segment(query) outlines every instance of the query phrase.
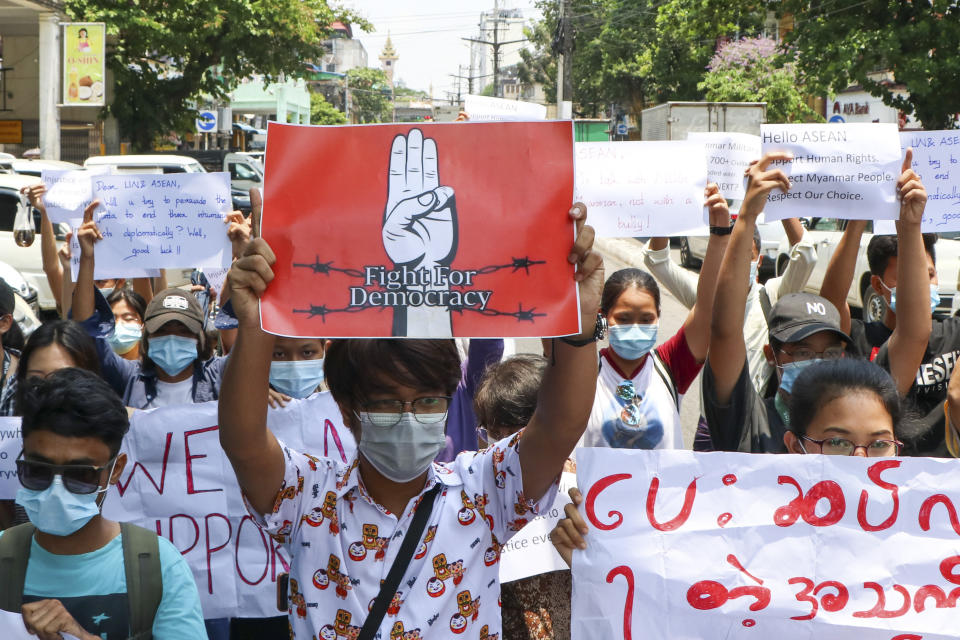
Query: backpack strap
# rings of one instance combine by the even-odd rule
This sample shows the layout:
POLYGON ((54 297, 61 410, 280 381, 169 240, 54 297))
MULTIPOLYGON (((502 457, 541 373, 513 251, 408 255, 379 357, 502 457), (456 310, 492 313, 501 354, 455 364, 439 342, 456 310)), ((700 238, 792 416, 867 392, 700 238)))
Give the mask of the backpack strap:
POLYGON ((765 286, 759 286, 758 298, 764 318, 769 322, 769 319, 771 314, 772 306, 770 298, 765 286))
POLYGON ((36 528, 30 523, 24 523, 5 530, 0 538, 0 609, 16 613, 21 611, 22 599, 33 534, 36 528))
POLYGON ((654 369, 666 386, 670 393, 676 407, 679 411, 679 400, 680 400, 672 374, 667 368, 655 350, 652 351, 654 369))
POLYGON ((156 533, 130 523, 120 523, 129 608, 131 640, 151 640, 153 622, 160 604, 163 592, 162 571, 159 555, 158 537, 156 533))

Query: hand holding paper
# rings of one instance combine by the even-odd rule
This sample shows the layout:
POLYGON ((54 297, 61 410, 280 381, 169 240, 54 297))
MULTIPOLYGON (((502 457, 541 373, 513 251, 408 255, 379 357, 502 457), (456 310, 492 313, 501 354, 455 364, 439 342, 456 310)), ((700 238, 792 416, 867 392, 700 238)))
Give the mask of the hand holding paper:
POLYGON ((96 242, 103 239, 103 237, 98 227, 97 223, 93 221, 93 215, 100 203, 95 200, 85 208, 84 213, 83 222, 76 232, 77 236, 77 240, 81 249, 81 259, 85 257, 93 257, 94 253, 94 246, 96 242))
POLYGON ((902 168, 902 173, 897 183, 897 194, 901 203, 900 212, 900 221, 912 224, 921 224, 923 220, 923 215, 927 199, 927 194, 919 176, 911 169, 913 153, 911 148, 907 148, 902 168))
POLYGON ((552 541, 556 549, 568 566, 571 565, 573 549, 586 549, 586 543, 582 537, 588 533, 588 529, 578 509, 582 501, 582 496, 578 488, 574 487, 569 490, 569 496, 572 502, 566 505, 564 509, 565 517, 559 521, 550 535, 552 541))
POLYGON ((710 226, 728 226, 730 223, 730 212, 728 203, 717 184, 711 183, 707 185, 704 193, 705 201, 705 205, 708 210, 709 220, 710 226))
POLYGON ((745 172, 748 182, 743 202, 740 209, 740 215, 758 216, 764 209, 767 200, 767 196, 773 189, 778 188, 785 194, 791 189, 792 185, 785 172, 779 169, 768 170, 770 165, 774 162, 788 162, 793 160, 793 156, 788 152, 769 152, 758 161, 752 164, 745 172))
POLYGON ((97 637, 86 632, 70 614, 59 600, 53 599, 46 599, 21 605, 23 620, 27 630, 42 640, 62 640, 61 632, 82 639, 97 637))

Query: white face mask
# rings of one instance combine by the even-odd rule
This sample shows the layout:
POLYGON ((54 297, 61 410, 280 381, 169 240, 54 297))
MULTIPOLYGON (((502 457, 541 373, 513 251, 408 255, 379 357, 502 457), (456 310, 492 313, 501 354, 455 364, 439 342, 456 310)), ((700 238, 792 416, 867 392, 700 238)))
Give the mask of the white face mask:
POLYGON ((413 413, 403 413, 400 421, 391 426, 378 426, 376 419, 366 412, 360 412, 358 416, 361 427, 361 437, 358 449, 376 470, 388 479, 399 483, 408 482, 423 474, 446 444, 445 430, 446 420, 431 424, 424 424, 417 421, 413 413))
POLYGON ((757 283, 758 275, 759 259, 750 263, 750 267, 749 286, 752 288, 755 283, 757 283))

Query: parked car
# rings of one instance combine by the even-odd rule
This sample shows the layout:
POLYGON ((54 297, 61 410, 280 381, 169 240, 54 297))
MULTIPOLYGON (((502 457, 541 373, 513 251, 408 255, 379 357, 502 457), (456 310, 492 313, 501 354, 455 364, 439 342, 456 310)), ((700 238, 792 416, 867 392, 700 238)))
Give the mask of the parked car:
POLYGON ((6 169, 8 173, 13 173, 40 178, 42 170, 70 170, 81 169, 80 165, 74 163, 63 161, 36 159, 24 159, 20 158, 6 159, 0 158, 0 168, 6 169))
MULTIPOLYGON (((761 238, 761 262, 759 266, 760 281, 764 281, 777 273, 776 260, 781 242, 787 243, 786 236, 782 223, 778 222, 762 223, 757 224, 761 238)), ((699 267, 705 255, 709 236, 685 236, 680 239, 680 253, 681 263, 684 267, 691 268, 699 267)))
MULTIPOLYGON (((940 302, 935 312, 939 315, 956 315, 960 309, 960 298, 957 294, 958 276, 960 272, 960 234, 942 234, 936 245, 936 263, 939 280, 940 302)), ((886 309, 886 300, 870 286, 870 272, 867 256, 867 247, 873 235, 873 224, 869 221, 860 245, 854 276, 847 298, 850 308, 861 309, 864 322, 880 321, 886 309)), ((817 251, 818 260, 804 290, 819 295, 827 268, 848 221, 834 218, 809 218, 803 220, 817 251)), ((780 244, 777 261, 778 274, 787 265, 789 248, 785 241, 780 244)))

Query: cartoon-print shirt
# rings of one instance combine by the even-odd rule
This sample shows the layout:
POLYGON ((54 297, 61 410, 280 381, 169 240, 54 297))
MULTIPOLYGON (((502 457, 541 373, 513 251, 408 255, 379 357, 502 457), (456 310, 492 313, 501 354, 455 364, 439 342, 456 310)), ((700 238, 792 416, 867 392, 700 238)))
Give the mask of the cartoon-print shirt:
POLYGON ((552 486, 536 504, 524 497, 518 451, 519 433, 482 452, 462 452, 453 462, 431 465, 423 491, 408 503, 399 518, 372 500, 360 480, 355 456, 349 466, 328 458, 318 458, 284 447, 285 478, 272 512, 263 517, 246 505, 260 526, 287 546, 292 557, 289 591, 289 618, 294 638, 301 640, 354 640, 393 562, 422 495, 438 483, 442 485, 421 541, 380 626, 380 640, 402 640, 446 638, 499 639, 501 626, 499 560, 501 546, 540 511, 554 502, 558 485, 552 486))

